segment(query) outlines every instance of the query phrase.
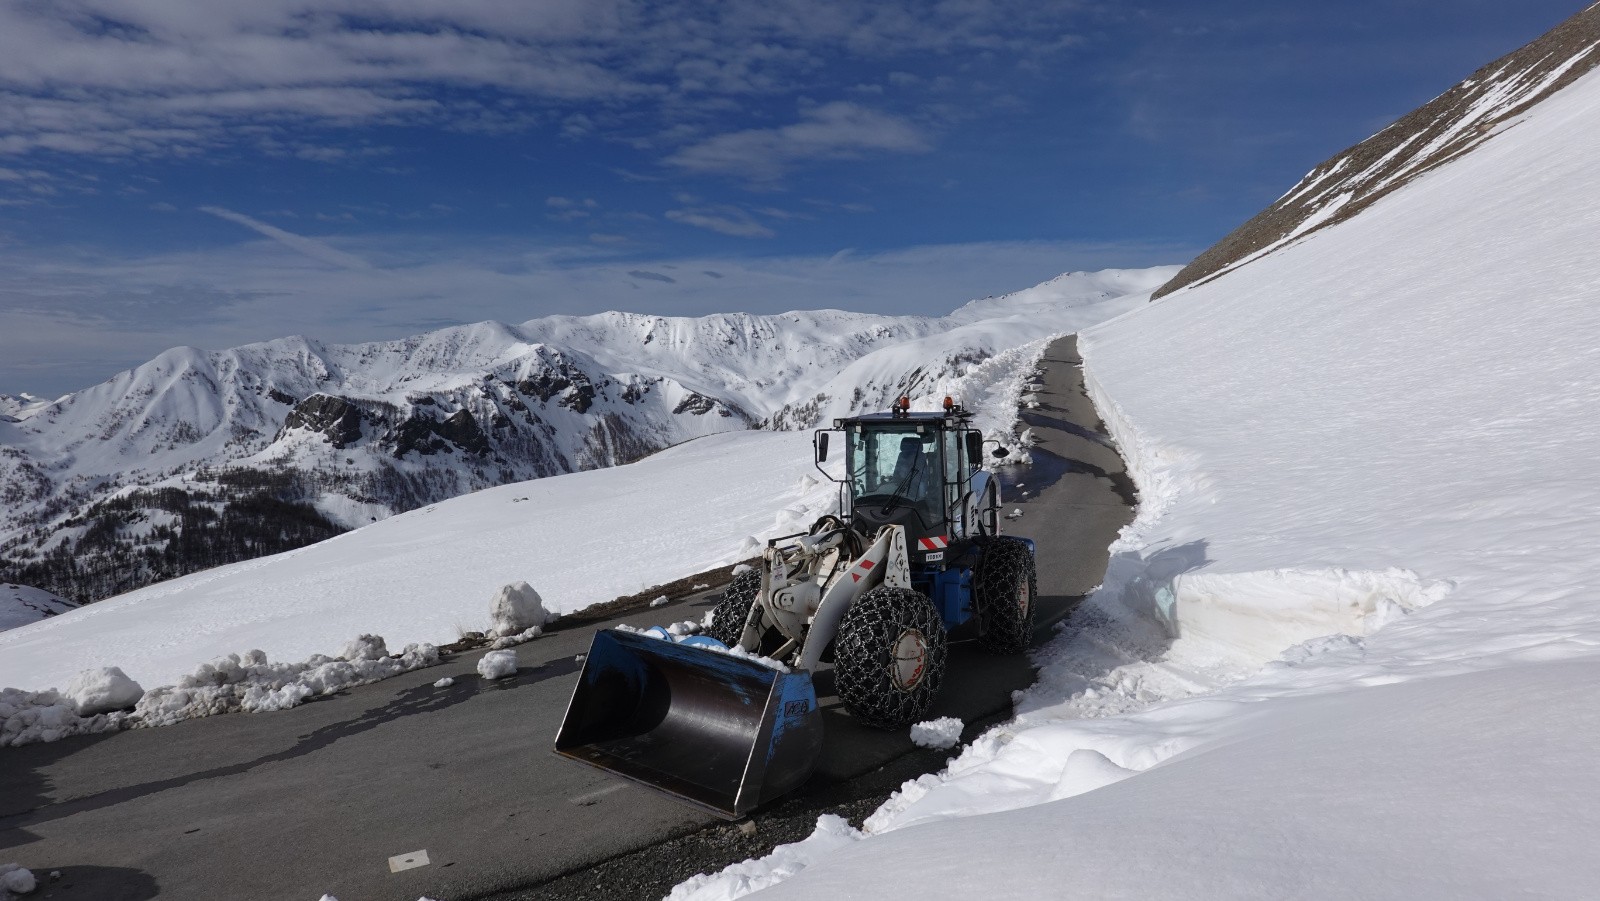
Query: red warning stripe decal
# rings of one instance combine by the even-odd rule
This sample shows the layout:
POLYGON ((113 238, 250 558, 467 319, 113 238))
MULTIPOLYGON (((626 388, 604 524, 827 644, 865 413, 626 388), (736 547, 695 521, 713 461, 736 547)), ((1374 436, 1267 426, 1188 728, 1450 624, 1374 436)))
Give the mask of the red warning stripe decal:
POLYGON ((851 577, 854 582, 859 582, 864 574, 871 570, 875 566, 875 561, 871 559, 865 559, 856 565, 851 572, 851 577))
POLYGON ((948 541, 946 537, 941 536, 936 537, 922 538, 918 540, 919 546, 924 550, 935 550, 942 549, 948 546, 948 541))

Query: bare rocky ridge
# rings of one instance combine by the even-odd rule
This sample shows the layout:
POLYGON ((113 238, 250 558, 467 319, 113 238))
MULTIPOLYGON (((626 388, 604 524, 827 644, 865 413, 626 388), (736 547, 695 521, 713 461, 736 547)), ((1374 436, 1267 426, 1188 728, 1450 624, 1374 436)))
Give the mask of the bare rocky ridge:
POLYGON ((1190 285, 1203 283, 1249 260, 1274 251, 1320 229, 1343 222, 1414 179, 1476 148, 1504 128, 1514 127, 1516 116, 1600 65, 1600 6, 1597 2, 1524 47, 1479 69, 1473 75, 1368 139, 1317 166, 1283 197, 1209 248, 1153 294, 1155 299, 1190 285))

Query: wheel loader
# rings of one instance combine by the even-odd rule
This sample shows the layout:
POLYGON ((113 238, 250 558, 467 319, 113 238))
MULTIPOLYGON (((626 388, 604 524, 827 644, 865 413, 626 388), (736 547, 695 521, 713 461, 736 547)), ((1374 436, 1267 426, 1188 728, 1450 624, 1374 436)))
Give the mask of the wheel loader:
POLYGON ((823 742, 823 726, 813 677, 831 664, 834 692, 850 715, 875 727, 900 728, 919 720, 933 703, 944 680, 949 633, 970 634, 988 651, 1020 654, 1030 643, 1034 622, 1035 572, 1033 542, 1000 534, 998 484, 982 466, 983 439, 967 412, 946 397, 943 412, 910 412, 907 398, 899 398, 888 412, 843 418, 813 434, 817 468, 840 485, 840 514, 821 517, 807 531, 769 540, 760 565, 737 574, 701 632, 684 637, 659 627, 644 632, 626 628, 597 631, 555 743, 556 753, 656 789, 723 818, 736 819, 800 786, 810 776, 823 742), (842 436, 842 477, 827 469, 833 436, 842 436))

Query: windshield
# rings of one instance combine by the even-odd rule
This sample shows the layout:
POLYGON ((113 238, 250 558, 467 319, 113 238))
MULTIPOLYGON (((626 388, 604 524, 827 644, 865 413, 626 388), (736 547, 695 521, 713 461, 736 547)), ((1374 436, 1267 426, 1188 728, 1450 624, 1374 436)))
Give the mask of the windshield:
POLYGON ((849 479, 852 493, 857 502, 869 499, 918 508, 928 523, 941 521, 938 511, 943 477, 940 465, 936 430, 925 425, 920 433, 916 425, 908 425, 880 428, 853 428, 849 430, 849 479))

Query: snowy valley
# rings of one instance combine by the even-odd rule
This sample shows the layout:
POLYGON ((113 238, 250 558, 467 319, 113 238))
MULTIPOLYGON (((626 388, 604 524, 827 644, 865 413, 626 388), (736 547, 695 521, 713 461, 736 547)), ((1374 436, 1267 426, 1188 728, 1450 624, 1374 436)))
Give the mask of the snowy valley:
POLYGON ((1164 269, 1070 274, 1016 295, 975 301, 944 317, 893 317, 825 310, 768 316, 729 314, 679 320, 622 313, 460 326, 398 341, 339 346, 296 337, 217 352, 178 347, 135 369, 51 403, 16 399, 0 431, 0 577, 76 601, 89 602, 181 575, 304 546, 386 517, 487 487, 623 464, 698 437, 753 428, 802 429, 848 411, 879 408, 906 389, 923 394, 1005 349, 1114 315, 1117 298, 1148 291, 1172 274, 1164 269))

